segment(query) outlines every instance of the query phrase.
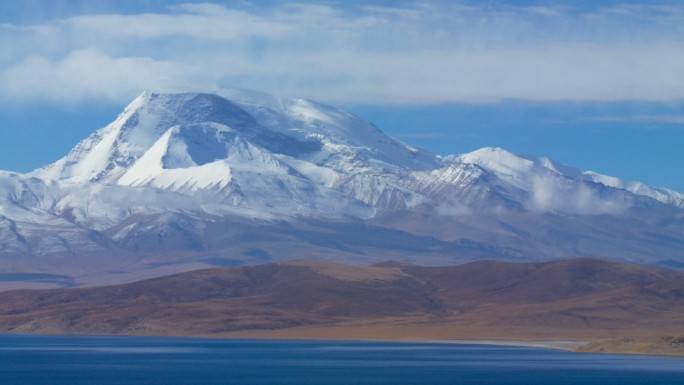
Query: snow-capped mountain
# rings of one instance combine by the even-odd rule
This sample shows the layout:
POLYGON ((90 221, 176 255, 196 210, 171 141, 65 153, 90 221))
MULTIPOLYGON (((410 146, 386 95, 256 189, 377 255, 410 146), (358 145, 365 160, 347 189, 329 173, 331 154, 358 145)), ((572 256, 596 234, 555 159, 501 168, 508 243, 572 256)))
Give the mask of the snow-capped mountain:
POLYGON ((81 141, 63 159, 27 174, 0 172, 0 270, 18 274, 30 272, 53 282, 52 274, 77 278, 74 284, 101 282, 104 276, 116 282, 208 265, 305 257, 336 259, 367 263, 390 258, 407 259, 425 263, 440 263, 484 257, 497 258, 536 259, 583 255, 625 259, 651 263, 684 263, 684 194, 569 167, 547 159, 515 155, 499 148, 484 148, 467 154, 442 157, 408 146, 383 134, 377 127, 347 112, 307 100, 281 98, 253 91, 227 90, 223 96, 197 93, 175 94, 142 93, 110 124, 81 141))

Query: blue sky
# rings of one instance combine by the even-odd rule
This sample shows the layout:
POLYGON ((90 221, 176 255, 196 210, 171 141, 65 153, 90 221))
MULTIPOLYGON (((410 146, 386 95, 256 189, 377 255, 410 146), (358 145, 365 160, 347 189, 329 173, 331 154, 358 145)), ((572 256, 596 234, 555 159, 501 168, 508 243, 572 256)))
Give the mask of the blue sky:
POLYGON ((305 97, 345 108, 372 121, 392 136, 442 154, 468 152, 484 146, 499 146, 516 153, 543 155, 573 166, 684 191, 684 58, 684 6, 681 2, 591 1, 301 1, 230 1, 208 2, 145 0, 4 0, 0 6, 0 169, 24 172, 56 160, 89 133, 113 120, 126 103, 146 88, 162 91, 219 91, 227 86, 255 89, 286 96, 305 97))

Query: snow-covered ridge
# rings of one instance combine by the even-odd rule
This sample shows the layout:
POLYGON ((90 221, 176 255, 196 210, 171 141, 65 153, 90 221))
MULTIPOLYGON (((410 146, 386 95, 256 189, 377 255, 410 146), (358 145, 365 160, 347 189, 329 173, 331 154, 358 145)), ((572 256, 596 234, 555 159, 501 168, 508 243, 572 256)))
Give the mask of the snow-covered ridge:
POLYGON ((619 178, 604 175, 591 171, 581 170, 558 163, 546 157, 518 156, 498 147, 486 147, 467 154, 451 156, 446 159, 453 161, 477 165, 496 174, 498 177, 515 186, 529 191, 531 186, 541 178, 558 178, 583 182, 598 183, 604 186, 628 192, 640 196, 651 198, 666 204, 684 208, 684 194, 668 189, 649 186, 640 182, 623 180, 619 178))
POLYGON ((628 191, 634 194, 649 197, 666 204, 670 204, 681 208, 684 207, 684 194, 665 188, 655 187, 649 186, 641 182, 635 181, 628 181, 613 177, 596 173, 592 171, 581 171, 585 179, 595 182, 600 183, 606 186, 628 191))

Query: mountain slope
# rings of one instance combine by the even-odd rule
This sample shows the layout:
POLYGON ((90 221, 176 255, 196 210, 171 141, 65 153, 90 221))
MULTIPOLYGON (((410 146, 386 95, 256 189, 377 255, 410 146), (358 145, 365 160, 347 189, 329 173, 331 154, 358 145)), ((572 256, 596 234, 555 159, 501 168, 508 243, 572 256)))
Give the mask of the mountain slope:
POLYGON ((583 255, 673 266, 684 265, 684 200, 682 194, 562 165, 548 159, 515 155, 498 148, 486 148, 462 155, 439 156, 406 145, 383 134, 377 127, 345 111, 300 99, 286 99, 252 91, 226 90, 224 96, 198 93, 172 94, 142 93, 111 123, 77 144, 64 158, 25 175, 0 171, 0 270, 15 278, 0 280, 0 288, 37 285, 90 285, 99 281, 120 282, 219 264, 277 261, 300 257, 371 263, 391 258, 433 264, 460 262, 487 257, 518 260, 552 259, 583 255), (44 273, 58 276, 54 279, 24 280, 20 277, 44 277, 44 273))
POLYGON ((684 314, 684 273, 596 259, 573 259, 552 262, 519 264, 491 261, 481 261, 458 266, 426 267, 389 262, 370 267, 308 261, 203 270, 123 285, 98 288, 0 292, 0 329, 15 332, 202 335, 230 335, 234 333, 245 336, 334 337, 343 330, 347 338, 553 338, 585 340, 620 336, 649 337, 667 333, 680 333, 684 314))

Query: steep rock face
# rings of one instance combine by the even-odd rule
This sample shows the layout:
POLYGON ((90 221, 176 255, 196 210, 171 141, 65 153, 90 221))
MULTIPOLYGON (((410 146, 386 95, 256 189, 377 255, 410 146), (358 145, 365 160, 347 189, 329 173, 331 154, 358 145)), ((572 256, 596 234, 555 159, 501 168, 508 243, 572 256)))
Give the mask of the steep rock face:
POLYGON ((390 258, 411 259, 425 263, 443 263, 488 257, 532 260, 584 255, 666 264, 684 264, 684 198, 682 194, 562 165, 542 157, 518 156, 499 148, 484 148, 467 154, 440 156, 404 144, 383 134, 377 127, 345 111, 300 99, 286 99, 252 91, 226 90, 224 95, 142 93, 113 122, 85 139, 59 161, 24 175, 0 171, 0 268, 6 271, 59 271, 68 275, 73 263, 107 266, 125 276, 135 269, 151 274, 190 269, 202 265, 278 260, 301 256, 369 262, 390 258))

